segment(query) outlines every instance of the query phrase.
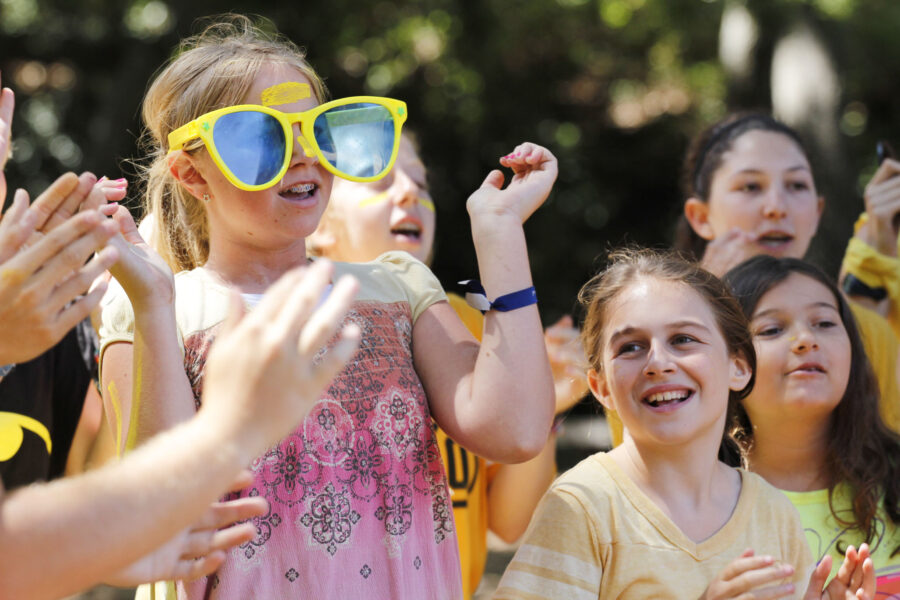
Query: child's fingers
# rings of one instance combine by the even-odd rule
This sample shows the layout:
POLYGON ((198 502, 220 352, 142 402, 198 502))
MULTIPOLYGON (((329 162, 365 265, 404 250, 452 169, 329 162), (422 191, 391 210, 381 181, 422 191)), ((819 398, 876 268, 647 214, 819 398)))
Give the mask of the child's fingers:
POLYGON ((857 597, 871 600, 875 598, 876 590, 876 578, 874 564, 872 558, 867 556, 862 563, 862 579, 860 584, 857 588, 857 597))
POLYGON ((849 545, 845 553, 845 557, 837 572, 836 577, 840 582, 849 587, 853 573, 857 566, 858 562, 858 556, 854 545, 849 545))
MULTIPOLYGON (((89 231, 59 248, 56 253, 43 262, 32 285, 53 287, 66 280, 71 273, 78 272, 93 253, 104 246, 117 232, 114 223, 101 222, 89 231)), ((87 281, 82 289, 86 289, 96 276, 103 271, 99 271, 87 281)), ((104 260, 118 257, 107 253, 104 260)), ((50 240, 52 236, 46 236, 42 241, 50 240)))
POLYGON ((108 282, 104 281, 100 281, 86 294, 80 297, 62 310, 57 317, 56 322, 57 329, 60 333, 60 337, 87 317, 99 304, 108 288, 108 282))
POLYGON ((42 216, 47 216, 37 228, 46 233, 63 224, 78 212, 83 203, 89 196, 97 179, 92 173, 86 172, 74 179, 75 186, 70 187, 72 180, 67 177, 65 181, 59 182, 65 175, 57 180, 61 185, 57 187, 55 182, 37 198, 32 206, 41 212, 42 216))
MULTIPOLYGON (((788 565, 774 565, 764 566, 760 565, 750 568, 730 579, 726 580, 730 592, 736 595, 769 585, 784 579, 793 575, 794 570, 792 566, 788 565)), ((781 587, 779 586, 772 586, 775 588, 781 587)), ((773 591, 771 593, 781 593, 773 591)))
POLYGON ((245 497, 234 500, 213 503, 204 514, 190 529, 194 530, 215 530, 265 514, 269 508, 268 502, 263 497, 245 497))
POLYGON ((332 346, 318 365, 316 375, 317 381, 320 385, 325 386, 339 372, 355 353, 359 345, 361 334, 359 327, 353 323, 342 329, 336 343, 332 346))
POLYGON ((172 572, 170 579, 177 580, 189 581, 212 574, 223 564, 226 558, 226 554, 222 551, 215 551, 199 559, 183 559, 179 560, 172 572))
POLYGON ((738 558, 729 563, 721 573, 721 579, 724 581, 729 581, 748 571, 767 567, 774 564, 774 558, 768 555, 758 556, 754 556, 751 549, 751 554, 747 556, 743 554, 738 558))
POLYGON ((498 170, 492 170, 485 178, 479 188, 486 188, 501 189, 505 181, 505 178, 502 172, 498 170))
POLYGON ((34 231, 38 216, 28 210, 29 202, 28 193, 20 189, 15 192, 13 204, 0 219, 0 263, 5 262, 17 252, 23 246, 34 231))
POLYGON ((359 284, 353 277, 342 277, 335 285, 325 302, 315 311, 305 324, 299 334, 298 349, 301 354, 311 357, 334 336, 341 326, 343 319, 358 291, 359 284))
POLYGON ((832 560, 830 555, 825 555, 812 572, 809 579, 807 591, 804 596, 804 600, 820 600, 822 592, 831 570, 832 560))
POLYGON ((278 333, 285 335, 290 340, 295 340, 301 338, 301 332, 308 328, 307 322, 326 291, 334 270, 328 261, 317 261, 313 266, 305 270, 300 281, 293 287, 275 322, 278 333))
POLYGON ((114 264, 118 257, 118 251, 112 247, 106 247, 88 262, 55 288, 48 299, 49 305, 54 312, 60 311, 70 302, 78 296, 84 294, 91 287, 92 283, 114 264))
MULTIPOLYGON (((235 330, 245 315, 246 311, 240 292, 236 289, 232 288, 229 292, 228 305, 226 315, 218 335, 223 339, 235 330)), ((231 488, 229 491, 238 491, 231 488)), ((241 489, 246 486, 242 486, 241 489)))
MULTIPOLYGON (((60 258, 68 268, 63 275, 79 267, 95 249, 104 245, 111 236, 108 228, 95 211, 77 215, 30 246, 21 251, 9 261, 27 277, 39 269, 46 268, 51 260, 62 254, 60 258), (87 239, 87 251, 77 244, 77 240, 87 239)), ((57 274, 58 280, 62 276, 57 274)), ((51 283, 55 285, 55 280, 51 283)))

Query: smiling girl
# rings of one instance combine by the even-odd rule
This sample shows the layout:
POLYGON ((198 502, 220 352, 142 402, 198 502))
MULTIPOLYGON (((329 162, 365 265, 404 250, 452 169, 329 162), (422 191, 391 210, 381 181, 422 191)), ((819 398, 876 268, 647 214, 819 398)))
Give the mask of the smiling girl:
MULTIPOLYGON (((455 315, 432 272, 406 254, 395 251, 366 264, 335 264, 335 287, 345 274, 358 280, 359 292, 347 319, 361 329, 360 349, 320 398, 297 429, 253 463, 254 485, 244 494, 265 496, 271 511, 255 521, 258 535, 233 554, 215 576, 178 587, 181 598, 461 598, 459 562, 447 485, 429 419, 475 451, 494 460, 513 462, 528 459, 543 447, 553 418, 553 391, 534 294, 508 311, 489 310, 481 347, 455 315)), ((293 43, 266 35, 238 16, 182 43, 179 53, 150 86, 142 108, 152 155, 146 182, 146 208, 155 219, 157 239, 165 265, 142 246, 143 268, 128 269, 119 279, 129 298, 117 297, 103 312, 102 376, 106 407, 118 417, 120 445, 128 447, 194 415, 199 405, 208 350, 226 315, 229 289, 238 288, 249 308, 284 272, 308 262, 305 239, 316 229, 330 196, 334 175, 366 182, 383 177, 395 162, 406 105, 387 98, 359 97, 325 102, 323 84, 293 43)), ((515 173, 505 190, 503 173, 493 170, 467 201, 480 270, 489 299, 532 289, 522 224, 545 200, 556 177, 557 161, 547 150, 525 142, 499 161, 515 173)))
MULTIPOLYGON (((794 130, 764 113, 743 113, 729 116, 706 129, 691 142, 683 166, 682 185, 684 197, 683 214, 676 231, 675 248, 701 261, 703 267, 719 277, 745 259, 762 254, 779 257, 803 258, 817 230, 825 202, 818 194, 810 162, 801 140, 794 130)), ((900 388, 898 384, 899 341, 882 315, 853 302, 851 308, 858 323, 868 358, 875 371, 880 391, 880 413, 890 429, 900 432, 900 388)), ((609 414, 609 421, 614 443, 621 441, 621 426, 614 412, 609 414)))
POLYGON ((583 334, 591 390, 605 407, 617 409, 625 425, 625 441, 612 451, 591 456, 559 478, 544 497, 520 547, 501 581, 495 598, 735 598, 739 597, 870 598, 874 596, 874 573, 866 548, 849 549, 839 574, 823 593, 823 585, 832 565, 830 556, 814 569, 796 512, 787 499, 756 474, 729 467, 717 459, 729 406, 747 395, 752 387, 755 355, 746 320, 735 300, 720 281, 701 268, 673 257, 645 251, 614 254, 610 267, 587 283, 579 296, 587 311, 583 334))
POLYGON ((817 561, 828 555, 838 558, 847 546, 868 542, 877 568, 879 597, 900 594, 900 438, 885 426, 877 411, 877 388, 847 302, 824 273, 804 261, 759 256, 737 266, 726 277, 750 321, 757 357, 756 385, 734 413, 728 431, 740 446, 746 466, 786 493, 798 510, 817 561))

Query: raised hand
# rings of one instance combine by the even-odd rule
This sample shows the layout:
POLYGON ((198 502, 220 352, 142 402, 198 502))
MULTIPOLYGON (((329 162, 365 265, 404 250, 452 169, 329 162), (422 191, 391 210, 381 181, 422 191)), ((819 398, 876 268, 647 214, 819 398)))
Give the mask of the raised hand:
POLYGON ((866 210, 869 220, 857 234, 862 239, 872 246, 880 253, 887 256, 897 256, 898 222, 894 218, 900 216, 900 163, 894 159, 889 158, 884 160, 866 187, 864 195, 866 210))
MULTIPOLYGON (((129 587, 148 582, 170 580, 191 580, 210 574, 220 567, 226 559, 225 550, 251 540, 256 534, 256 527, 251 523, 244 522, 251 518, 264 515, 268 509, 268 502, 262 497, 247 497, 230 501, 213 503, 202 517, 195 524, 176 535, 167 543, 107 579, 106 583, 118 586, 129 587)), ((253 482, 249 472, 244 472, 230 491, 239 491, 253 482)))
POLYGON ((831 555, 826 555, 816 567, 810 578, 808 588, 803 600, 875 600, 876 581, 873 562, 870 556, 868 544, 863 543, 857 551, 853 546, 849 546, 845 554, 845 558, 836 575, 825 588, 825 583, 830 573, 832 565, 831 555))
POLYGON ((286 273, 271 287, 257 307, 249 314, 243 314, 243 303, 236 291, 233 295, 230 313, 219 332, 207 359, 202 408, 197 418, 209 418, 243 442, 242 446, 258 453, 293 429, 311 409, 322 391, 355 351, 359 340, 359 329, 354 325, 341 328, 341 323, 357 291, 358 283, 351 277, 341 278, 328 293, 327 298, 319 304, 332 277, 333 269, 328 261, 319 260, 309 267, 302 267, 286 273))
POLYGON ((503 173, 498 170, 491 171, 482 184, 467 200, 467 209, 473 221, 482 216, 512 216, 522 223, 546 200, 556 179, 558 171, 557 160, 549 150, 538 145, 527 142, 517 146, 512 153, 499 159, 501 165, 512 169, 514 175, 506 188, 502 189, 505 179, 503 173))
POLYGON ((116 261, 119 252, 112 248, 105 248, 106 244, 117 232, 117 227, 96 211, 84 212, 70 219, 33 244, 23 248, 22 244, 34 232, 38 219, 37 213, 29 209, 27 193, 19 191, 11 207, 0 220, 0 332, 0 364, 24 362, 39 355, 57 343, 73 326, 86 317, 99 302, 107 286, 101 283, 88 293, 91 283, 116 261), (100 252, 85 264, 95 251, 100 252))
POLYGON ((579 330, 575 328, 571 317, 566 315, 545 330, 544 335, 545 344, 553 375, 556 400, 556 415, 569 409, 585 396, 588 390, 586 371, 587 362, 579 338, 579 330))
POLYGON ((118 225, 121 234, 110 241, 110 245, 118 250, 121 258, 110 271, 125 291, 136 311, 149 302, 161 302, 171 304, 174 300, 174 279, 171 269, 165 262, 142 238, 129 211, 120 205, 110 204, 102 207, 101 212, 112 217, 113 221, 118 225))
POLYGON ((733 228, 724 234, 710 241, 706 247, 701 262, 701 266, 718 277, 722 277, 728 271, 742 262, 758 254, 758 250, 753 243, 755 239, 753 235, 738 228, 733 228))
POLYGON ((754 556, 753 549, 748 549, 728 565, 709 585, 700 600, 753 599, 772 599, 790 597, 794 595, 794 585, 790 583, 777 583, 793 576, 794 570, 792 566, 778 563, 770 556, 754 556))

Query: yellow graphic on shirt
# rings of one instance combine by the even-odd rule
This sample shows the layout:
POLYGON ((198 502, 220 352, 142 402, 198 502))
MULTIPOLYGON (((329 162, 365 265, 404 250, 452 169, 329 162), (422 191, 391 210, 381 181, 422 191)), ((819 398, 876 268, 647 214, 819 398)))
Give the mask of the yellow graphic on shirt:
POLYGON ((262 91, 260 99, 263 106, 272 106, 293 103, 310 97, 310 87, 307 83, 293 82, 285 82, 271 86, 262 91))
POLYGON ((12 458, 20 450, 24 437, 23 428, 33 432, 45 441, 48 455, 51 451, 51 441, 49 432, 45 426, 38 421, 27 416, 9 412, 0 412, 0 461, 6 461, 12 458))

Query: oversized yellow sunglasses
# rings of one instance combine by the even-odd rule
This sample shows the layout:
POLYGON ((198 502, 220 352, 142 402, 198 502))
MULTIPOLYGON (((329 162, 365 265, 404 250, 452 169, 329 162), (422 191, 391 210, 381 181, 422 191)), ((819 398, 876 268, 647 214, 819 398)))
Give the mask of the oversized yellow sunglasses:
POLYGON ((396 99, 367 96, 356 96, 331 101, 306 111, 287 113, 261 105, 237 105, 209 112, 171 132, 168 137, 170 152, 182 149, 190 141, 200 137, 218 167, 233 185, 243 190, 252 191, 267 189, 282 179, 290 164, 294 141, 292 125, 299 122, 301 134, 297 139, 307 157, 316 156, 325 168, 336 176, 353 181, 366 182, 379 180, 390 171, 397 157, 402 126, 407 117, 406 103, 396 99))

